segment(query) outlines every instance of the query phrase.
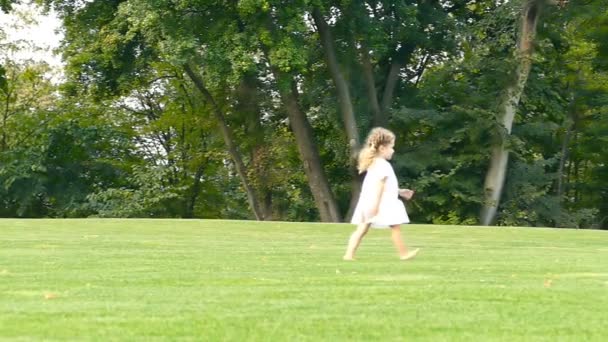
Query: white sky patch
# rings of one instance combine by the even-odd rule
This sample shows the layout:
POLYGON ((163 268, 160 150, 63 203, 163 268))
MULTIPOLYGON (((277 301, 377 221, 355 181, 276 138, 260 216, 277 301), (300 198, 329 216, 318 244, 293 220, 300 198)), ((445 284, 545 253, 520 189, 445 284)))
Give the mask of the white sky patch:
POLYGON ((42 9, 33 4, 25 3, 18 5, 14 5, 11 13, 7 14, 0 12, 0 29, 5 35, 0 34, 0 44, 4 48, 0 52, 0 58, 23 62, 30 60, 36 62, 45 61, 54 71, 53 79, 61 78, 63 66, 60 56, 53 52, 58 48, 63 37, 61 21, 53 10, 48 13, 43 13, 42 9), (15 50, 7 49, 7 45, 13 45, 17 47, 15 50))

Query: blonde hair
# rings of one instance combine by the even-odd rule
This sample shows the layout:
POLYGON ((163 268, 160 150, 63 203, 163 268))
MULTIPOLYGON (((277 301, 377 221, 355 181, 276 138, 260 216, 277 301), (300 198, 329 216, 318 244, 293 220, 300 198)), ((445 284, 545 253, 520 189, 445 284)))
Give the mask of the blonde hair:
POLYGON ((384 128, 380 127, 376 127, 371 130, 366 139, 365 144, 362 149, 359 153, 358 160, 358 169, 359 173, 363 173, 369 168, 372 163, 374 159, 378 154, 379 147, 388 145, 395 142, 395 136, 393 132, 384 128))

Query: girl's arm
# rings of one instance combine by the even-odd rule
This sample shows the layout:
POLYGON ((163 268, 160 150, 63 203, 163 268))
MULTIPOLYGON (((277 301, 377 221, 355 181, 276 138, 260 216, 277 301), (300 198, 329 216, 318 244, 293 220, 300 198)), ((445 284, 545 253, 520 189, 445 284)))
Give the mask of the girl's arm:
POLYGON ((414 193, 415 193, 414 190, 406 189, 400 189, 399 191, 399 195, 404 198, 404 199, 409 200, 413 197, 414 193))
POLYGON ((378 181, 378 183, 376 187, 377 191, 373 195, 370 207, 370 210, 366 218, 368 221, 370 220, 378 214, 381 198, 384 191, 385 184, 388 177, 384 177, 378 181))

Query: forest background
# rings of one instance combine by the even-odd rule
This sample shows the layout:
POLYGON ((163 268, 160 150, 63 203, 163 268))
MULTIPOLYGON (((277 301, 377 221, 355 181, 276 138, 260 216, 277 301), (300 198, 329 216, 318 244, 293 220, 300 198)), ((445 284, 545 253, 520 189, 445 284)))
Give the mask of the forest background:
MULTIPOLYGON (((417 190, 415 198, 406 205, 415 223, 608 228, 608 26, 608 6, 604 0, 452 0, 355 1, 349 0, 233 0, 39 0, 31 3, 59 16, 63 40, 57 50, 63 60, 60 80, 51 76, 49 63, 12 57, 24 47, 0 30, 0 217, 150 217, 242 219, 339 222, 349 219, 362 182, 354 166, 355 156, 371 126, 386 126, 397 134, 393 165, 402 186, 417 190)), ((1 14, 13 13, 17 1, 0 0, 1 14)))

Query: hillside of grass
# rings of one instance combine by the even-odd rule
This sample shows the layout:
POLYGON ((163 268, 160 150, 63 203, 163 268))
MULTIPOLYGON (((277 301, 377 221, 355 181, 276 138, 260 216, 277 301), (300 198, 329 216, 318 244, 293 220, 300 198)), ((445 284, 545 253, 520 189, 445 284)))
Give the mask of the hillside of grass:
POLYGON ((502 228, 408 225, 402 230, 407 244, 422 249, 416 260, 399 261, 387 230, 372 230, 365 238, 354 262, 340 260, 353 226, 345 224, 327 224, 200 220, 0 220, 0 340, 115 340, 270 341, 371 340, 394 341, 414 340, 605 341, 608 337, 608 232, 562 229, 502 228))

